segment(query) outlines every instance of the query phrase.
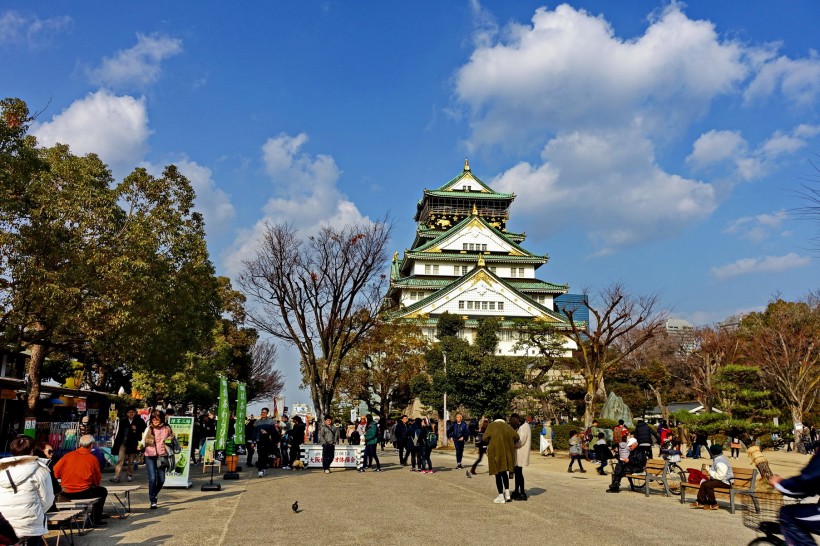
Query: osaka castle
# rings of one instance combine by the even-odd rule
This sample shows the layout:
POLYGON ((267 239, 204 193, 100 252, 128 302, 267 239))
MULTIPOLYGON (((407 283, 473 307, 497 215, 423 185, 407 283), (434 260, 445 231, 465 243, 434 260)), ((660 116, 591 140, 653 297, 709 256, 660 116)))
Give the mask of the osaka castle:
MULTIPOLYGON (((548 256, 531 252, 523 247, 526 234, 508 231, 509 208, 516 195, 496 192, 472 173, 469 164, 465 159, 463 172, 434 191, 425 189, 416 211, 417 230, 411 247, 401 257, 397 251, 392 260, 390 286, 387 297, 394 319, 414 319, 419 321, 426 336, 434 339, 438 317, 445 312, 460 316, 466 321, 461 337, 474 343, 479 318, 492 316, 500 320, 498 353, 504 355, 523 355, 526 351, 514 349, 518 336, 514 326, 517 319, 541 320, 553 324, 560 329, 571 327, 568 318, 557 310, 566 306, 569 285, 553 283, 536 278, 536 270, 548 262, 548 256)), ((565 346, 568 352, 575 348, 575 344, 567 338, 565 346)))

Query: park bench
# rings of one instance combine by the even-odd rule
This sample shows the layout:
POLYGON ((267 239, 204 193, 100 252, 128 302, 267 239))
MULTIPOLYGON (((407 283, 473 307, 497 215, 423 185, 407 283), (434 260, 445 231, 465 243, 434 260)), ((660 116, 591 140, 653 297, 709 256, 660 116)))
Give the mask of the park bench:
POLYGON ((95 498, 79 499, 63 502, 57 502, 56 505, 59 513, 69 510, 81 510, 81 515, 82 527, 77 529, 79 534, 81 535, 86 531, 86 527, 89 526, 93 527, 92 518, 94 505, 101 500, 100 496, 95 498))
MULTIPOLYGON (((756 512, 759 512, 759 506, 755 491, 756 480, 758 473, 757 469, 741 468, 732 467, 732 471, 734 476, 729 486, 725 488, 717 488, 715 491, 716 494, 729 496, 729 507, 730 513, 734 514, 736 510, 735 505, 736 503, 735 498, 737 494, 745 494, 750 496, 754 505, 756 512)), ((680 503, 686 503, 686 489, 692 489, 696 491, 699 489, 699 484, 686 483, 683 479, 681 484, 680 503)))
POLYGON ((644 473, 637 474, 637 473, 626 474, 624 477, 628 479, 631 491, 635 489, 633 480, 642 480, 644 485, 638 488, 642 489, 647 497, 650 495, 650 483, 657 482, 663 485, 665 496, 670 496, 670 489, 667 477, 667 465, 665 459, 649 459, 646 464, 644 473))
POLYGON ((55 512, 50 512, 46 514, 47 518, 47 525, 56 527, 58 532, 55 546, 59 546, 61 538, 65 537, 71 546, 74 546, 74 529, 76 528, 79 534, 80 530, 77 521, 78 517, 83 517, 85 509, 71 509, 69 510, 62 510, 55 512))

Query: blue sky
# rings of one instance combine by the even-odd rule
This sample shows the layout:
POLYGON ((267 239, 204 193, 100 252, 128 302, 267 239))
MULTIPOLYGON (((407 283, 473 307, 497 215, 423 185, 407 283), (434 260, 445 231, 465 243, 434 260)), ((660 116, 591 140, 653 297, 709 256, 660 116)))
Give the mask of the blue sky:
MULTIPOLYGON (((194 182, 206 221, 211 255, 220 273, 234 276, 251 252, 262 221, 291 221, 306 232, 323 223, 341 223, 390 213, 397 223, 392 248, 401 251, 413 241, 415 204, 424 188, 436 188, 460 172, 466 156, 475 174, 498 190, 517 193, 508 228, 527 232, 526 248, 551 255, 538 276, 582 291, 622 280, 636 293, 658 292, 672 315, 699 324, 713 323, 737 312, 760 309, 777 293, 792 300, 820 287, 820 258, 811 245, 818 226, 794 218, 791 210, 803 204, 796 192, 817 173, 809 162, 820 163, 820 57, 816 35, 820 6, 815 0, 787 2, 574 2, 570 4, 446 2, 271 2, 229 6, 223 3, 5 2, 0 11, 0 93, 25 99, 39 116, 33 131, 42 143, 67 142, 76 153, 97 152, 120 178, 138 164, 156 171, 173 162, 194 182)), ((288 376, 288 399, 296 402, 299 379, 295 356, 284 350, 280 363, 288 376)))

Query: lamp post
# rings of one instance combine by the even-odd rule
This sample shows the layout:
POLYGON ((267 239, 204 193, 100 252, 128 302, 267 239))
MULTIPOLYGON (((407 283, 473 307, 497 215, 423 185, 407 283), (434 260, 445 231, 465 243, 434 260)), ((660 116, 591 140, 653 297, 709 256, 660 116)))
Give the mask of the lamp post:
MULTIPOLYGON (((443 396, 443 422, 439 428, 439 436, 442 440, 442 446, 446 447, 448 445, 447 430, 448 411, 447 410, 447 394, 446 387, 443 396)), ((442 352, 443 358, 444 369, 445 377, 445 382, 447 375, 447 360, 446 353, 442 352)))

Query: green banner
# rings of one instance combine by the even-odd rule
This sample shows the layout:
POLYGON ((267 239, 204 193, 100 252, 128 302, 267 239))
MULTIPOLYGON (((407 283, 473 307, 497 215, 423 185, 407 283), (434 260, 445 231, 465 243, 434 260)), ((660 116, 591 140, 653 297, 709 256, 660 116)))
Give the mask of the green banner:
POLYGON ((247 409, 247 401, 246 384, 239 382, 237 390, 236 422, 234 440, 237 445, 240 446, 244 445, 246 441, 245 434, 245 424, 247 409))
POLYGON ((230 416, 229 411, 228 385, 227 378, 223 376, 220 379, 220 390, 218 406, 217 421, 217 426, 215 442, 215 450, 218 452, 224 452, 226 448, 230 416))

